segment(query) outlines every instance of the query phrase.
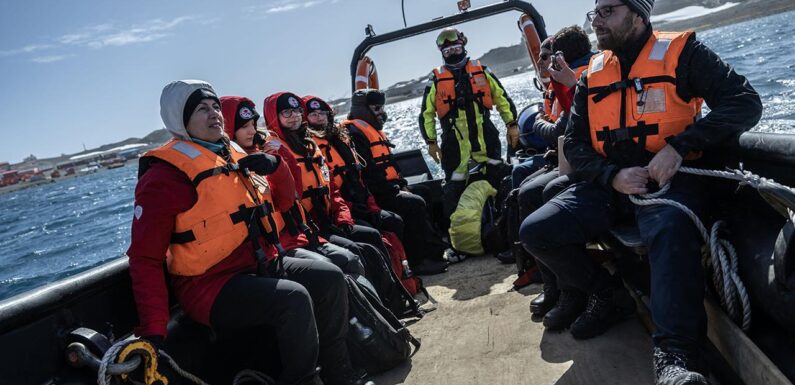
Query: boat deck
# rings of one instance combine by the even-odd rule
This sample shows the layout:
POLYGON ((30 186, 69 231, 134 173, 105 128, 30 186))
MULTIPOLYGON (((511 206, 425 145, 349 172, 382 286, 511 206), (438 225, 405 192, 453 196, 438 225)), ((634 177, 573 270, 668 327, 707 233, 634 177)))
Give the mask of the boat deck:
POLYGON ((568 332, 547 332, 539 321, 532 321, 529 311, 529 303, 542 288, 538 283, 517 291, 509 291, 516 274, 514 265, 503 265, 490 256, 469 259, 450 267, 446 274, 422 277, 437 309, 409 327, 413 334, 422 340, 422 347, 410 361, 376 378, 378 385, 411 384, 520 384, 524 385, 547 384, 570 385, 609 384, 653 384, 651 360, 651 338, 637 318, 628 320, 610 329, 606 334, 587 341, 575 341, 568 332))

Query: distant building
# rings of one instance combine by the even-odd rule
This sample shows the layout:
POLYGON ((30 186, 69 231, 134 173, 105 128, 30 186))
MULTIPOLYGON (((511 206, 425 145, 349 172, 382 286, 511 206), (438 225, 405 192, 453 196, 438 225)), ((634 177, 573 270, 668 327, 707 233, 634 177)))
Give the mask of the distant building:
POLYGON ((21 179, 18 171, 13 170, 11 171, 6 171, 0 174, 0 187, 5 186, 12 185, 18 183, 21 179))
POLYGON ((0 162, 0 171, 7 171, 11 169, 11 166, 9 162, 0 162))
POLYGON ((34 155, 32 154, 27 157, 23 159, 23 162, 27 162, 36 161, 37 159, 38 158, 34 155))

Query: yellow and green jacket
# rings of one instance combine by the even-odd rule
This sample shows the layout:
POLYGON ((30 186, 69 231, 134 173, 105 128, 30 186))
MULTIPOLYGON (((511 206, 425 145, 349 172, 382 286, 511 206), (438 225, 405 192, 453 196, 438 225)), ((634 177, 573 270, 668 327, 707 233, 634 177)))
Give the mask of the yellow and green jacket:
POLYGON ((515 122, 518 114, 512 101, 498 79, 484 66, 478 60, 468 60, 465 67, 451 70, 451 66, 440 66, 431 72, 423 97, 419 119, 420 131, 426 143, 432 143, 437 141, 436 117, 440 121, 442 141, 442 166, 445 171, 465 172, 470 157, 479 163, 500 159, 501 150, 498 132, 491 122, 489 116, 491 108, 495 107, 506 125, 515 122), (465 72, 469 78, 469 82, 459 80, 465 72))

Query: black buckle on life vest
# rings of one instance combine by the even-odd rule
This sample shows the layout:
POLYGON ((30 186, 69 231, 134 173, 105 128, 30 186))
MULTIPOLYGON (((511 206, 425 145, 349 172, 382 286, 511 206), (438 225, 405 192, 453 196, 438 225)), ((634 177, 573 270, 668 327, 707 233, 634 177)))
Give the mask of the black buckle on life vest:
POLYGON ((646 137, 650 135, 654 135, 658 134, 659 130, 658 124, 646 125, 644 121, 639 121, 637 126, 614 129, 611 130, 610 128, 606 126, 600 131, 596 133, 596 138, 598 142, 604 142, 617 143, 623 141, 631 140, 634 138, 638 138, 638 143, 645 146, 646 137))

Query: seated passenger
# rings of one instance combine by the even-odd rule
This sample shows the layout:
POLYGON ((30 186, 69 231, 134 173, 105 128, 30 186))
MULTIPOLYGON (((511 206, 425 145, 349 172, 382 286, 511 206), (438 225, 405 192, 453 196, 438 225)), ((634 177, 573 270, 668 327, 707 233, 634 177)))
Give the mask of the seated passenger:
POLYGON ((169 299, 163 267, 164 261, 170 274, 174 294, 185 313, 195 321, 211 327, 221 336, 252 328, 276 335, 283 370, 278 380, 279 384, 322 384, 353 384, 354 380, 345 339, 348 325, 346 285, 341 270, 329 263, 284 257, 281 269, 277 265, 277 251, 271 242, 274 229, 266 224, 270 218, 257 216, 254 207, 265 204, 282 210, 290 206, 294 192, 285 164, 276 156, 265 154, 247 155, 224 136, 224 123, 218 98, 211 85, 202 81, 185 80, 172 82, 163 89, 160 102, 162 120, 174 139, 159 148, 146 153, 140 162, 129 256, 129 267, 140 324, 134 333, 157 344, 165 338, 169 319, 169 299), (250 172, 261 175, 271 188, 267 190, 251 190, 250 172), (257 238, 250 235, 261 224, 269 232, 257 238), (280 275, 282 269, 290 276, 289 281, 280 275), (319 364, 323 369, 319 377, 316 368, 319 364))
MULTIPOLYGON (((273 216, 284 222, 284 228, 279 233, 279 240, 288 255, 299 258, 322 260, 332 262, 345 272, 355 277, 363 276, 366 272, 357 254, 329 242, 307 226, 306 216, 299 200, 295 200, 295 189, 292 196, 294 202, 286 209, 280 209, 273 216)), ((246 98, 237 96, 223 96, 221 100, 223 112, 226 120, 235 124, 226 126, 226 134, 250 153, 268 153, 280 156, 284 161, 288 170, 287 175, 294 186, 301 181, 295 179, 294 175, 300 171, 295 159, 287 148, 283 148, 276 142, 266 143, 267 139, 262 137, 263 133, 256 131, 256 122, 259 116, 252 101, 246 98)), ((254 176, 255 183, 262 179, 254 176)))
MULTIPOLYGON (((523 131, 536 142, 542 142, 547 149, 556 151, 541 158, 537 156, 514 168, 513 177, 523 178, 529 170, 528 164, 534 168, 547 167, 548 171, 522 181, 512 180, 519 189, 518 195, 519 217, 524 218, 544 204, 544 195, 553 196, 569 185, 569 177, 565 175, 561 176, 557 166, 558 137, 564 134, 571 105, 569 94, 574 91, 575 79, 586 69, 592 54, 589 36, 578 26, 564 27, 551 38, 551 50, 557 54, 545 56, 545 52, 541 52, 540 63, 547 63, 547 71, 552 79, 546 94, 551 96, 551 102, 547 98, 544 106, 549 106, 549 111, 544 114, 539 113, 532 122, 532 128, 523 131)), ((545 288, 531 303, 530 309, 533 314, 542 316, 554 306, 559 295, 556 278, 546 265, 537 263, 545 288)), ((517 248, 514 253, 523 251, 517 248)))
POLYGON ((527 250, 554 272, 562 291, 556 307, 546 314, 543 324, 550 329, 560 329, 570 326, 571 335, 579 339, 595 337, 634 312, 634 304, 619 280, 593 261, 585 251, 585 244, 606 231, 618 209, 633 213, 647 250, 651 271, 651 314, 657 330, 653 333, 655 376, 657 384, 706 384, 699 348, 706 338, 706 318, 704 308, 704 274, 701 263, 702 240, 692 220, 678 208, 666 205, 634 206, 628 203, 627 195, 648 193, 648 183, 671 187, 663 197, 675 200, 702 215, 706 204, 703 177, 677 172, 683 163, 688 166, 698 165, 701 151, 709 150, 755 125, 761 116, 761 101, 748 82, 689 32, 675 33, 653 31, 649 21, 653 0, 597 0, 595 10, 588 13, 602 53, 592 57, 588 68, 577 85, 570 121, 565 134, 564 153, 581 182, 574 184, 527 217, 521 227, 520 236, 527 250), (708 104, 711 111, 700 120, 702 101, 708 104))
MULTIPOLYGON (((381 255, 376 257, 386 261, 388 253, 378 231, 370 227, 355 224, 348 208, 341 196, 338 187, 334 184, 324 158, 319 148, 308 133, 307 126, 304 122, 304 112, 302 100, 296 95, 287 92, 271 95, 265 99, 265 119, 268 127, 290 152, 290 156, 297 161, 298 173, 293 175, 301 188, 296 190, 301 198, 301 204, 309 218, 318 226, 320 234, 331 242, 320 247, 340 246, 350 253, 359 255, 363 258, 368 257, 363 253, 372 253, 371 249, 357 245, 357 241, 373 245, 381 255)), ((366 263, 367 258, 359 263, 366 263)), ((364 268, 361 275, 365 275, 364 268)))
POLYGON ((447 263, 444 259, 446 246, 431 222, 425 200, 420 196, 409 191, 408 184, 401 176, 397 165, 392 156, 392 146, 383 130, 383 125, 386 120, 386 113, 384 109, 385 97, 382 91, 371 89, 354 91, 351 101, 351 109, 348 116, 341 124, 347 128, 357 152, 363 159, 365 166, 362 173, 365 183, 379 206, 397 214, 404 220, 404 244, 409 262, 417 274, 438 274, 446 271, 447 263))
MULTIPOLYGON (((322 99, 312 96, 304 96, 303 101, 306 108, 305 113, 308 125, 308 132, 320 150, 325 159, 331 178, 331 183, 338 188, 340 194, 355 220, 365 226, 395 233, 400 239, 403 235, 403 221, 401 217, 394 213, 381 209, 377 204, 362 180, 361 174, 362 164, 345 127, 334 123, 333 118, 334 114, 330 106, 322 99)), ((355 235, 349 239, 373 244, 363 239, 359 240, 355 235)), ((381 244, 374 244, 380 248, 381 244)))

